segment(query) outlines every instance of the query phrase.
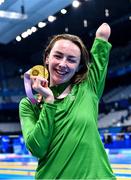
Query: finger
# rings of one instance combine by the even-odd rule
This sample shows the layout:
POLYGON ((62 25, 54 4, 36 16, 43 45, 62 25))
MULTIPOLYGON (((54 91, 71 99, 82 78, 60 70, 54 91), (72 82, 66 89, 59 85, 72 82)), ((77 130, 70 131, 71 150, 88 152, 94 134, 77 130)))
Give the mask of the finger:
POLYGON ((48 80, 40 76, 30 76, 30 79, 35 80, 37 79, 41 81, 42 82, 48 82, 48 80))
POLYGON ((48 87, 48 81, 42 81, 41 83, 42 87, 48 87))
POLYGON ((44 97, 40 94, 38 94, 37 101, 40 102, 42 101, 42 97, 44 97))

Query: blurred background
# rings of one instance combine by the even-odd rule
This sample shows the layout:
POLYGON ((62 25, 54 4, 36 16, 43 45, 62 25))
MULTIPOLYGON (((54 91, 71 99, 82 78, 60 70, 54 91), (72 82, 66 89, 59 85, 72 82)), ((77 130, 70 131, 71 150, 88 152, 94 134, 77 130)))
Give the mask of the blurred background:
POLYGON ((120 179, 131 179, 131 82, 130 78, 131 72, 131 0, 63 0, 0 0, 0 179, 33 179, 37 160, 30 155, 25 146, 22 135, 19 117, 18 108, 21 98, 26 96, 23 81, 23 75, 25 71, 38 64, 43 64, 43 52, 49 39, 54 35, 61 33, 68 33, 78 35, 84 42, 89 51, 91 47, 95 36, 96 29, 104 22, 106 22, 111 26, 112 32, 111 36, 109 40, 113 46, 111 51, 108 71, 104 93, 101 100, 100 105, 98 124, 100 135, 108 155, 115 174, 120 179))

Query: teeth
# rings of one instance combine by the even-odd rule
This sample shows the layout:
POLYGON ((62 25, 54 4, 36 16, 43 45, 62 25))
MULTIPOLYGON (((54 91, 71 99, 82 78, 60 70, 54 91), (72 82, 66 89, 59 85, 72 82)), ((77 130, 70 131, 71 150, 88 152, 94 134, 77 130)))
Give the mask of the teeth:
POLYGON ((61 75, 65 75, 67 73, 62 71, 57 70, 56 72, 61 75))

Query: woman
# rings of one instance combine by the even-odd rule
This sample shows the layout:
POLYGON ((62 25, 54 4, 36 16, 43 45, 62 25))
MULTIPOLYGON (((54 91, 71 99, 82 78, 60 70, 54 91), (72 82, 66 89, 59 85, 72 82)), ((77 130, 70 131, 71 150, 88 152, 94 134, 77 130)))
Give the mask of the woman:
POLYGON ((90 64, 89 61, 88 53, 82 41, 76 36, 67 34, 55 36, 48 45, 45 51, 44 61, 45 61, 49 71, 49 82, 41 77, 31 77, 32 81, 32 88, 42 96, 41 106, 38 104, 34 105, 26 98, 22 99, 20 103, 20 116, 24 138, 27 147, 33 155, 39 159, 35 177, 37 179, 109 179, 116 179, 111 168, 97 129, 98 107, 99 101, 103 91, 107 68, 109 53, 111 46, 107 41, 110 35, 110 27, 104 22, 98 29, 96 33, 96 37, 91 51, 92 61, 90 64))

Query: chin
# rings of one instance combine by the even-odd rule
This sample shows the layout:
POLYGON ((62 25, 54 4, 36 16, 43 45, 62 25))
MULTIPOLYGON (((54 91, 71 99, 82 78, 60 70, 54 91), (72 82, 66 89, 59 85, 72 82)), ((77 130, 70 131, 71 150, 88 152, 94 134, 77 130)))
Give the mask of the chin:
POLYGON ((58 85, 68 82, 68 80, 54 80, 53 83, 54 81, 54 85, 58 85))

